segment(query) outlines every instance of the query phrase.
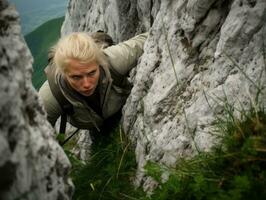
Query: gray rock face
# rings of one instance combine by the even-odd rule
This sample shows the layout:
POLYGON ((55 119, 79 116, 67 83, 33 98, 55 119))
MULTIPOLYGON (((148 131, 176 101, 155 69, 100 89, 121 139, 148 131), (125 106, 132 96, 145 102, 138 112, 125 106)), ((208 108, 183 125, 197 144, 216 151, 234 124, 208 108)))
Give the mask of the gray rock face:
MULTIPOLYGON (((265 40, 265 31, 266 1, 260 0, 251 5, 250 1, 211 1, 163 1, 157 16, 150 32, 150 36, 145 47, 145 52, 140 63, 137 67, 133 90, 124 108, 124 128, 134 139, 137 144, 136 152, 139 165, 139 174, 138 179, 140 183, 143 178, 142 169, 148 159, 171 166, 175 165, 179 157, 186 157, 194 155, 197 151, 206 151, 218 141, 210 134, 214 132, 212 124, 216 119, 217 115, 226 114, 224 105, 226 102, 240 109, 249 107, 250 102, 254 102, 259 83, 265 87, 265 60, 263 46, 265 40)), ((265 91, 261 92, 260 100, 265 102, 265 91)), ((146 181, 146 188, 150 187, 150 182, 146 181)))
POLYGON ((33 88, 31 82, 32 62, 32 58, 22 36, 18 13, 14 9, 8 5, 7 1, 1 0, 0 3, 0 91, 0 175, 0 199, 9 200, 19 199, 40 200, 70 199, 73 189, 71 182, 68 178, 70 163, 63 151, 54 138, 53 130, 47 121, 45 116, 43 107, 40 105, 36 91, 33 88))
POLYGON ((153 4, 158 5, 158 0, 154 2, 147 0, 138 1, 136 0, 113 0, 109 1, 103 0, 104 1, 90 0, 69 0, 68 9, 66 13, 66 17, 61 30, 62 35, 68 34, 68 33, 76 31, 82 31, 93 32, 98 30, 102 30, 108 32, 116 42, 122 41, 129 38, 137 33, 143 32, 148 29, 151 25, 154 17, 158 9, 158 6, 154 7, 153 4))
MULTIPOLYGON (((148 159, 171 166, 175 165, 179 158, 192 156, 199 151, 206 151, 218 141, 212 136, 213 130, 213 124, 217 116, 226 114, 225 104, 230 104, 235 106, 234 114, 238 114, 237 109, 247 109, 251 103, 255 105, 257 92, 266 84, 265 66, 266 30, 266 0, 260 0, 253 1, 247 0, 179 0, 173 1, 169 0, 159 1, 138 0, 118 1, 77 1, 71 0, 66 20, 62 29, 63 33, 75 31, 93 31, 100 29, 106 31, 118 41, 122 40, 147 29, 151 26, 149 36, 145 44, 144 53, 138 65, 132 74, 134 86, 126 104, 124 107, 123 126, 125 130, 136 143, 136 154, 139 167, 136 184, 144 183, 144 187, 148 190, 152 185, 150 180, 144 177, 143 168, 148 159)), ((265 90, 260 90, 259 101, 265 103, 265 90)))

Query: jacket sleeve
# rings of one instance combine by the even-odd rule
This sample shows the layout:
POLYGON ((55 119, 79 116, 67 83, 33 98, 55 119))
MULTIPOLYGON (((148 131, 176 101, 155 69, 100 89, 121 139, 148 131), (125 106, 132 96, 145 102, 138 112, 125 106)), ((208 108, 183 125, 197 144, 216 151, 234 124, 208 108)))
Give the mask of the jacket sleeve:
POLYGON ((47 118, 49 122, 50 122, 52 126, 54 126, 57 120, 61 114, 62 112, 61 108, 59 104, 53 95, 51 91, 50 87, 48 83, 48 81, 45 81, 43 85, 41 87, 39 91, 39 97, 40 97, 45 109, 47 114, 47 118))
POLYGON ((104 53, 107 55, 112 66, 116 71, 123 75, 126 75, 137 63, 138 59, 143 53, 143 47, 146 39, 148 35, 148 33, 144 33, 139 35, 138 35, 124 42, 122 42, 116 45, 108 47, 109 48, 104 49, 104 53))

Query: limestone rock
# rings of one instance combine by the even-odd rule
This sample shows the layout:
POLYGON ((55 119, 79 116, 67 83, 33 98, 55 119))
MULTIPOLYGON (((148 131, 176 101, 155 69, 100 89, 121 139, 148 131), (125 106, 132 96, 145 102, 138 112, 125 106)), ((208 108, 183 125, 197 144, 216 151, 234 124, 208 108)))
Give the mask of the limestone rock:
MULTIPOLYGON (((139 184, 143 179, 143 167, 148 159, 173 167, 180 157, 189 157, 200 151, 206 151, 218 141, 212 134, 214 130, 212 125, 219 115, 226 114, 225 103, 232 105, 239 109, 247 109, 251 102, 254 104, 259 85, 265 86, 265 53, 266 36, 266 4, 265 0, 259 0, 252 4, 248 1, 195 1, 163 1, 158 14, 150 31, 150 35, 145 46, 145 52, 136 70, 134 85, 130 96, 124 108, 124 128, 134 139, 137 144, 136 152, 139 165, 139 184)), ((260 93, 260 101, 265 102, 265 89, 260 93)), ((145 183, 147 191, 151 185, 145 183)))
POLYGON ((146 31, 151 25, 153 21, 154 16, 158 9, 158 0, 154 1, 146 0, 139 1, 135 0, 120 0, 110 1, 102 0, 104 1, 90 0, 69 0, 68 9, 66 13, 65 20, 62 27, 61 31, 62 35, 70 33, 74 31, 79 31, 94 32, 98 30, 102 30, 110 34, 116 42, 122 41, 138 33, 146 31))
MULTIPOLYGON (((150 179, 146 179, 143 172, 143 167, 148 159, 173 167, 180 157, 189 157, 200 151, 207 151, 219 141, 212 136, 214 122, 217 116, 226 114, 225 103, 233 105, 239 109, 248 109, 250 102, 254 104, 258 90, 266 84, 265 68, 266 20, 266 0, 260 0, 178 0, 174 1, 170 0, 126 0, 106 1, 84 0, 70 0, 67 16, 62 29, 63 34, 74 31, 94 31, 101 29, 108 32, 117 42, 128 38, 140 32, 150 29, 150 34, 145 44, 144 53, 132 76, 134 86, 125 106, 123 117, 123 127, 135 143, 138 166, 137 184, 143 183, 147 191, 152 185, 150 179)), ((265 90, 260 90, 259 101, 265 103, 265 90)))
POLYGON ((43 108, 40 103, 36 92, 33 88, 31 81, 32 67, 32 58, 21 33, 21 28, 19 24, 19 18, 18 14, 14 8, 8 5, 7 1, 1 0, 0 3, 0 91, 0 175, 0 199, 9 200, 19 199, 40 200, 70 199, 73 192, 73 187, 71 182, 68 177, 70 163, 62 149, 55 140, 53 130, 47 121, 43 108))

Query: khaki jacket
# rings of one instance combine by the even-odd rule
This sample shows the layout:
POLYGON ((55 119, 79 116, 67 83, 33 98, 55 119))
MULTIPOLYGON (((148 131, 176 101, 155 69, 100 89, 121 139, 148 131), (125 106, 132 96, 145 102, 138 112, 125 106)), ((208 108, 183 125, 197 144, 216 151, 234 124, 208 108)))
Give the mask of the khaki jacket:
MULTIPOLYGON (((102 110, 102 116, 98 115, 84 100, 78 97, 70 90, 63 89, 58 82, 58 85, 63 94, 73 106, 74 111, 73 115, 68 116, 68 121, 74 126, 78 128, 85 129, 90 129, 94 127, 98 129, 103 124, 103 120, 111 116, 121 109, 125 102, 129 92, 127 88, 120 87, 113 84, 113 80, 111 76, 109 65, 105 66, 101 66, 102 75, 99 81, 100 103, 102 110)), ((127 76, 128 72, 137 64, 138 58, 142 55, 144 43, 149 33, 145 33, 134 37, 126 41, 113 46, 111 46, 103 50, 108 59, 109 63, 115 71, 122 75, 127 76)), ((53 125, 63 112, 59 104, 56 99, 53 95, 47 80, 41 87, 39 91, 39 95, 44 105, 47 115, 48 121, 53 125)), ((55 78, 59 83, 59 76, 55 78)))

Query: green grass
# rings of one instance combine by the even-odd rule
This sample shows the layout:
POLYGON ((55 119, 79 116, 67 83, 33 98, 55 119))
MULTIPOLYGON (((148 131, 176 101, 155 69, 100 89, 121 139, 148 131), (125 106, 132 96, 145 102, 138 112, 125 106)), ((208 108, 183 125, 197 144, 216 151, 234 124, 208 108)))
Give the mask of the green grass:
MULTIPOLYGON (((139 188, 136 189, 132 184, 135 174, 137 165, 135 158, 134 149, 129 140, 119 127, 115 128, 108 136, 103 136, 97 135, 93 141, 92 152, 90 161, 84 164, 66 149, 65 150, 71 161, 72 165, 71 177, 76 188, 73 199, 76 200, 98 199, 107 200, 150 200, 245 200, 266 200, 266 113, 263 106, 251 106, 250 110, 241 110, 238 118, 233 115, 234 107, 225 102, 225 114, 221 117, 217 117, 214 133, 220 140, 220 145, 217 145, 208 152, 199 152, 195 157, 188 159, 180 159, 176 167, 172 168, 156 163, 150 162, 145 166, 145 171, 146 175, 151 177, 158 182, 158 186, 149 197, 139 188), (169 174, 169 178, 167 182, 162 182, 161 178, 164 173, 169 174)), ((69 143, 72 148, 74 143, 69 143)))
MULTIPOLYGON (((134 179, 137 166, 134 152, 134 148, 125 134, 118 126, 108 135, 103 136, 97 135, 93 141, 92 152, 90 161, 84 164, 66 149, 65 150, 71 161, 72 165, 71 177, 76 188, 73 199, 76 200, 96 200, 100 199, 105 200, 191 200, 266 200, 266 114, 264 106, 258 106, 256 103, 250 104, 251 110, 241 109, 237 118, 233 113, 236 108, 228 103, 226 99, 220 99, 224 104, 225 113, 221 116, 216 116, 216 121, 214 125, 213 135, 217 136, 220 141, 220 145, 216 145, 208 152, 199 152, 195 157, 188 159, 180 159, 175 167, 171 168, 157 163, 148 162, 145 168, 146 175, 151 177, 158 182, 158 186, 149 197, 144 193, 142 189, 136 188, 132 185, 132 180, 134 179), (169 174, 169 178, 167 182, 162 182, 161 178, 164 173, 169 174)), ((67 144, 72 147, 75 142, 67 144)))
POLYGON ((249 111, 241 111, 241 118, 236 118, 228 108, 226 115, 222 118, 217 119, 217 134, 219 134, 221 139, 221 145, 213 148, 211 152, 201 152, 196 156, 190 159, 184 160, 180 160, 175 168, 171 168, 150 162, 146 166, 146 173, 159 182, 159 186, 151 197, 154 200, 164 200, 168 199, 183 200, 244 200, 262 200, 266 199, 266 114, 263 107, 257 108, 252 107, 249 111), (160 176, 166 172, 170 174, 169 179, 166 183, 162 183, 160 176))
POLYGON ((60 36, 60 32, 61 26, 64 20, 64 17, 60 17, 62 18, 59 18, 48 21, 30 33, 25 36, 25 39, 28 46, 32 54, 34 59, 33 66, 33 70, 32 82, 34 87, 38 90, 43 83, 46 79, 46 77, 44 73, 44 69, 48 63, 47 61, 48 49, 52 46, 53 46, 60 36))
POLYGON ((173 200, 247 200, 251 199, 256 200, 266 200, 266 114, 263 107, 241 112, 241 116, 237 118, 232 114, 230 109, 233 108, 226 104, 226 109, 228 113, 221 118, 217 118, 215 134, 221 139, 220 145, 216 146, 209 152, 201 152, 193 158, 180 160, 174 169, 157 163, 149 162, 145 167, 145 171, 146 175, 154 178, 159 185, 149 197, 139 188, 135 189, 132 183, 137 166, 135 158, 134 149, 129 140, 119 127, 115 128, 108 136, 98 136, 94 138, 92 149, 91 160, 84 164, 80 161, 71 153, 66 148, 65 150, 71 161, 72 165, 71 177, 76 188, 73 199, 78 200, 97 199, 108 200, 173 200), (162 182, 161 177, 163 173, 169 174, 169 178, 167 182, 162 182))
POLYGON ((92 151, 90 160, 84 164, 82 163, 72 154, 67 150, 66 151, 71 161, 72 165, 71 177, 75 186, 74 200, 87 200, 89 199, 94 200, 98 199, 105 200, 140 199, 141 196, 145 196, 145 193, 140 189, 135 189, 132 183, 132 178, 134 178, 136 169, 136 163, 134 151, 129 141, 119 128, 115 128, 109 136, 101 136, 97 135, 94 140, 92 146, 92 151))

